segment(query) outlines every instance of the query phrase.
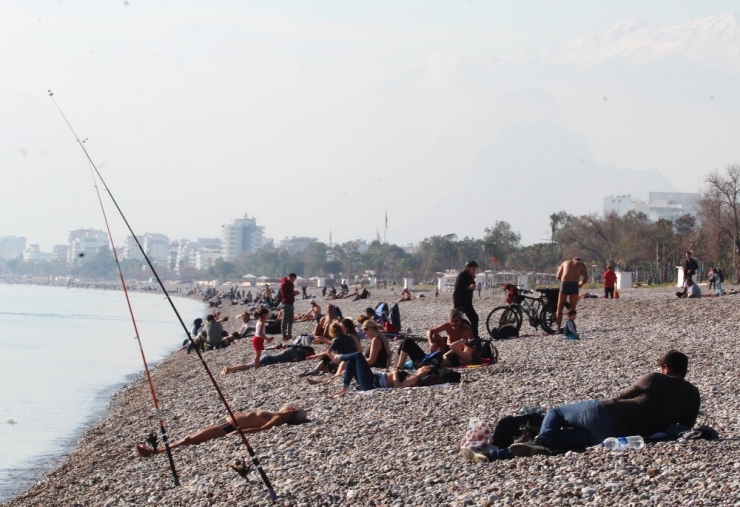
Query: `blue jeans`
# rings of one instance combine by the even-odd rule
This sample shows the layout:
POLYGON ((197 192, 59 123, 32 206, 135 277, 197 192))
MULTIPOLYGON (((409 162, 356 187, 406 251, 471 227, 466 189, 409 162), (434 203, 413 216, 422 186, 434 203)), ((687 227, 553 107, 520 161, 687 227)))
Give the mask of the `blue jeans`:
POLYGON ((344 377, 344 387, 348 389, 354 377, 356 378, 361 390, 365 391, 374 389, 374 377, 375 375, 368 364, 366 359, 360 351, 348 354, 339 355, 340 360, 346 362, 346 367, 344 377))
POLYGON ((555 450, 564 450, 579 449, 599 444, 606 438, 613 436, 615 432, 613 422, 600 400, 590 400, 567 405, 562 405, 548 411, 542 423, 539 436, 544 445, 555 450))

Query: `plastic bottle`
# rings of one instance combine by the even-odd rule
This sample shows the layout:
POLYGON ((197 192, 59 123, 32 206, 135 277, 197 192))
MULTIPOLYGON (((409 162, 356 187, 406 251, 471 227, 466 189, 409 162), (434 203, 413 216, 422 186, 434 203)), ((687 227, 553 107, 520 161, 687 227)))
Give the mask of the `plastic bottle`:
POLYGON ((603 449, 610 450, 641 449, 645 446, 643 437, 638 435, 639 436, 617 437, 619 438, 611 437, 604 440, 604 442, 600 444, 603 449))

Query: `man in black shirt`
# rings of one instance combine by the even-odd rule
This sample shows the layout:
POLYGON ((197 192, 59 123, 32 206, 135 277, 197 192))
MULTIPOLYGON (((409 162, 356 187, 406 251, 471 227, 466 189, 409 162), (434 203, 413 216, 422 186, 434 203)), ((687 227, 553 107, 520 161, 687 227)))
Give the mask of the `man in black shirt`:
POLYGON ((542 424, 539 434, 532 443, 513 444, 509 450, 516 456, 524 456, 549 453, 553 450, 565 450, 578 449, 599 444, 609 437, 619 437, 635 435, 649 436, 655 433, 664 431, 673 424, 679 424, 691 429, 696 422, 700 407, 700 397, 698 389, 692 384, 684 380, 688 365, 687 355, 672 349, 659 360, 660 373, 651 373, 644 376, 633 386, 621 392, 617 398, 603 401, 592 400, 556 407, 548 412, 542 424))
POLYGON ((684 281, 688 278, 693 277, 696 273, 698 269, 698 265, 695 259, 692 258, 692 251, 686 251, 685 254, 686 259, 683 265, 683 269, 684 281))
POLYGON ((473 306, 473 293, 476 288, 475 276, 478 265, 473 259, 466 263, 465 268, 458 276, 454 287, 453 298, 453 306, 461 311, 467 316, 470 321, 475 338, 479 337, 478 330, 479 318, 473 306))

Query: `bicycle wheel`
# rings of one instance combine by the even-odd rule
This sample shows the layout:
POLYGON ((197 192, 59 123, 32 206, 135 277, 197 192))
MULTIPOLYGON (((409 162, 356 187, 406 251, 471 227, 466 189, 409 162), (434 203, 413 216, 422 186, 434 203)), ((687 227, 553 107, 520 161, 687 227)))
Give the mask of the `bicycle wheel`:
POLYGON ((542 319, 542 315, 541 315, 543 307, 542 301, 538 300, 535 300, 530 303, 531 314, 529 317, 529 322, 532 327, 535 328, 539 327, 542 319))
POLYGON ((522 324, 522 317, 520 313, 513 308, 508 306, 502 306, 493 309, 489 314, 486 321, 486 327, 490 337, 494 339, 493 330, 506 325, 511 325, 515 327, 518 332, 522 324))
POLYGON ((540 316, 540 324, 542 328, 546 333, 551 334, 556 333, 556 313, 548 309, 546 305, 543 305, 542 310, 540 316))

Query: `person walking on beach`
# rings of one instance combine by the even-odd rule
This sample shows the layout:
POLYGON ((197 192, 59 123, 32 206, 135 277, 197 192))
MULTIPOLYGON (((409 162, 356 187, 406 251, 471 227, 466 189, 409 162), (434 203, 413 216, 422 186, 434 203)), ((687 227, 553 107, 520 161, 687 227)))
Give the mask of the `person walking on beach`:
POLYGON ((693 277, 696 273, 699 267, 695 259, 692 258, 693 252, 689 250, 685 252, 685 260, 683 266, 683 272, 684 280, 693 277))
POLYGON ((700 396, 698 388, 685 380, 688 367, 688 356, 676 350, 670 350, 658 360, 660 372, 646 374, 635 384, 622 392, 614 399, 601 401, 593 400, 555 407, 546 414, 539 433, 533 442, 513 444, 509 449, 514 456, 525 456, 549 453, 554 450, 561 451, 579 449, 599 444, 609 437, 621 437, 635 435, 647 436, 664 431, 671 425, 678 424, 690 429, 695 425, 700 407, 700 396))
POLYGON ((294 319, 294 306, 295 298, 299 293, 294 287, 294 283, 297 277, 296 273, 290 273, 289 275, 281 280, 281 284, 279 290, 282 299, 281 308, 283 311, 281 326, 282 336, 283 340, 292 340, 292 327, 294 319))
POLYGON ((607 265, 606 271, 604 272, 602 277, 604 285, 604 297, 613 299, 614 295, 615 284, 617 279, 617 277, 611 265, 607 265))
POLYGON ((270 313, 268 309, 263 307, 254 312, 254 316, 257 320, 254 337, 252 339, 252 343, 255 354, 254 363, 254 368, 255 370, 259 368, 261 364, 260 360, 262 352, 265 350, 265 341, 272 341, 273 338, 267 338, 266 331, 267 321, 270 313))
POLYGON ((561 326, 564 306, 567 299, 572 310, 576 309, 580 287, 589 280, 587 269, 579 256, 572 259, 564 261, 561 265, 556 276, 557 280, 561 282, 559 291, 556 315, 556 321, 558 332, 563 333, 561 326))
MULTIPOLYGON (((182 446, 197 445, 235 433, 237 424, 244 433, 257 433, 278 426, 286 424, 299 424, 307 422, 307 410, 285 404, 278 412, 262 410, 256 410, 234 414, 234 419, 227 417, 223 423, 212 426, 191 434, 180 440, 170 444, 170 450, 182 446)), ((165 451, 165 448, 154 448, 145 446, 137 443, 136 449, 140 457, 148 457, 165 451)))
POLYGON ((467 316, 470 321, 474 337, 478 338, 478 330, 479 318, 473 306, 473 294, 477 287, 475 280, 476 269, 478 268, 477 262, 473 260, 469 260, 466 264, 464 270, 460 272, 456 280, 453 293, 453 306, 461 311, 467 316))

